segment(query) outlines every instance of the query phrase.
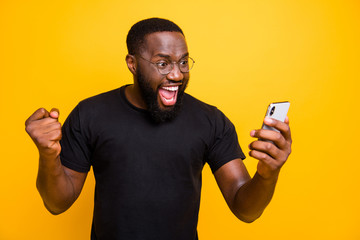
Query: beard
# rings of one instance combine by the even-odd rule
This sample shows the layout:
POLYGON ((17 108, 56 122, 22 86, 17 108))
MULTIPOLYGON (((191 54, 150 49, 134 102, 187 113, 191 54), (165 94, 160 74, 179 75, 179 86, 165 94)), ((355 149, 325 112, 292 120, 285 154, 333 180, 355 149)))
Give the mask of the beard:
POLYGON ((147 106, 148 111, 151 119, 157 124, 171 121, 178 115, 181 109, 184 92, 187 86, 187 81, 181 83, 185 84, 180 86, 179 87, 177 95, 177 100, 174 106, 169 107, 165 109, 161 109, 158 100, 158 94, 157 90, 153 90, 151 86, 149 81, 145 79, 141 72, 139 68, 135 71, 137 72, 137 80, 143 98, 147 106))

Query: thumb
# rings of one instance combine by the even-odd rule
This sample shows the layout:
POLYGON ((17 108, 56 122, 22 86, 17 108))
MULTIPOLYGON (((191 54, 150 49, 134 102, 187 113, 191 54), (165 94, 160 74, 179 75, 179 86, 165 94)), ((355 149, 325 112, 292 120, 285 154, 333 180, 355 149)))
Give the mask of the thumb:
POLYGON ((59 110, 56 108, 52 108, 50 112, 50 116, 51 118, 58 119, 59 117, 59 110))

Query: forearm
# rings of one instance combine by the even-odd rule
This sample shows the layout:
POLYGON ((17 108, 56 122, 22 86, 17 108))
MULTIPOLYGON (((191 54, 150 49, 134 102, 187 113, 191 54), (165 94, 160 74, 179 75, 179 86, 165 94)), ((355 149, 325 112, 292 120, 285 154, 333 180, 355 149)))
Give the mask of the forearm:
POLYGON ((253 178, 246 183, 240 187, 235 196, 234 202, 233 209, 234 214, 240 219, 245 222, 252 222, 262 215, 264 210, 271 200, 274 193, 275 188, 277 180, 277 176, 270 179, 265 179, 261 177, 257 172, 253 178))
POLYGON ((59 156, 55 158, 50 159, 40 156, 38 174, 36 184, 38 190, 42 198, 47 209, 53 214, 59 214, 67 210, 72 204, 76 200, 74 188, 71 179, 65 172, 59 156))

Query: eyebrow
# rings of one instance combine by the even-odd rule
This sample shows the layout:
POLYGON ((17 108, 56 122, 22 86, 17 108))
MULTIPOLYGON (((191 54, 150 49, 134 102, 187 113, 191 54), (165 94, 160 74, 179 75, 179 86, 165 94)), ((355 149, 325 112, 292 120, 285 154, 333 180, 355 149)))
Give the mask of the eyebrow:
MULTIPOLYGON (((171 58, 170 55, 163 54, 159 53, 160 54, 157 54, 153 57, 161 57, 170 59, 171 58)), ((184 54, 179 58, 181 59, 187 56, 189 56, 189 53, 188 52, 184 54)))

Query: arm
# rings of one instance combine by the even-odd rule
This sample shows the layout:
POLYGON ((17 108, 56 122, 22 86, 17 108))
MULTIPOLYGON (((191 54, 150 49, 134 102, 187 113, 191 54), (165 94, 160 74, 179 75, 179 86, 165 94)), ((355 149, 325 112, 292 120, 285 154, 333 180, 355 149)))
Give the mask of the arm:
POLYGON ((39 151, 39 166, 36 184, 38 190, 48 211, 54 214, 59 214, 67 210, 75 201, 79 195, 86 178, 87 174, 74 171, 62 165, 60 159, 61 146, 59 142, 61 138, 61 125, 58 121, 59 113, 57 109, 52 109, 50 113, 42 108, 34 112, 25 122, 26 130, 36 145, 39 151))
POLYGON ((280 133, 273 131, 260 129, 251 131, 252 137, 273 141, 273 143, 259 140, 254 141, 249 145, 250 151, 249 155, 259 160, 256 175, 251 179, 242 161, 238 159, 231 161, 224 165, 215 172, 215 177, 225 199, 229 207, 236 216, 241 220, 245 222, 251 222, 257 219, 262 213, 270 201, 273 195, 280 170, 283 165, 286 161, 291 151, 291 137, 288 118, 283 123, 276 120, 265 118, 265 124, 274 127, 280 131, 280 133))

